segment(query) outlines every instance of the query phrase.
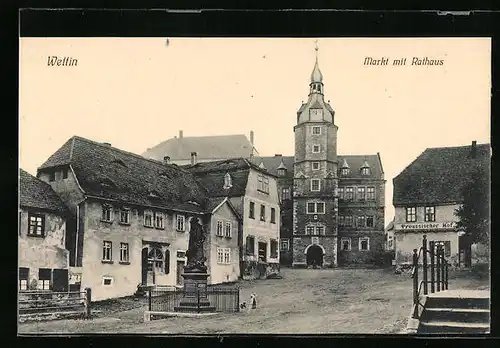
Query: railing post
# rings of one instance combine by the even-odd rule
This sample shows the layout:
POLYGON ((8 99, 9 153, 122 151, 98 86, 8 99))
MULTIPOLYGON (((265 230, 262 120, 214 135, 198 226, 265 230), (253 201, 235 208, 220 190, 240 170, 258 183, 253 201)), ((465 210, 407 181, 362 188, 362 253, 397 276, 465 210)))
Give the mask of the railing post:
POLYGON ((85 316, 87 319, 91 317, 91 288, 85 288, 85 297, 86 295, 85 302, 85 316))
POLYGON ((152 311, 152 290, 151 286, 148 290, 148 305, 149 311, 152 311))
POLYGON ((428 295, 428 289, 427 278, 428 280, 427 273, 427 239, 426 235, 423 235, 422 247, 423 267, 423 289, 424 295, 428 295))
POLYGON ((239 312, 240 306, 239 301, 240 303, 239 292, 239 287, 237 287, 236 290, 236 312, 239 312))
POLYGON ((441 279, 442 283, 441 290, 445 290, 445 270, 446 266, 445 253, 444 246, 442 246, 441 251, 441 268, 442 266, 441 272, 442 270, 441 279))
POLYGON ((439 292, 441 291, 441 287, 440 289, 441 283, 441 263, 440 252, 441 246, 442 245, 438 244, 436 249, 436 291, 439 292))
POLYGON ((418 318, 418 266, 418 258, 417 249, 413 249, 413 271, 414 269, 413 278, 413 301, 414 307, 413 318, 418 318))
POLYGON ((431 293, 434 293, 435 291, 435 254, 434 256, 435 248, 435 243, 434 241, 430 241, 429 243, 430 257, 430 263, 431 281, 430 279, 431 285, 431 293))
POLYGON ((200 312, 200 290, 201 289, 197 288, 197 310, 199 314, 200 312))

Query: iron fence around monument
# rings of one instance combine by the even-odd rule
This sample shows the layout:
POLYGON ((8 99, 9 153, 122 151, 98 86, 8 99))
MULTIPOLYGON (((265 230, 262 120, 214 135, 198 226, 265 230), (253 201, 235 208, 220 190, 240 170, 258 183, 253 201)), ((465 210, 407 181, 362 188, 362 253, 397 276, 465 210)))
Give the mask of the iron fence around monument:
MULTIPOLYGON (((180 307, 180 302, 186 297, 186 293, 185 289, 154 287, 148 290, 148 303, 149 311, 158 312, 174 312, 176 307, 180 307)), ((226 287, 222 286, 212 287, 208 286, 206 290, 206 294, 211 306, 215 307, 216 312, 239 312, 240 308, 240 291, 239 287, 226 287)), ((198 289, 194 292, 190 292, 188 295, 197 299, 197 303, 200 304, 200 297, 203 296, 202 292, 203 290, 198 289)))

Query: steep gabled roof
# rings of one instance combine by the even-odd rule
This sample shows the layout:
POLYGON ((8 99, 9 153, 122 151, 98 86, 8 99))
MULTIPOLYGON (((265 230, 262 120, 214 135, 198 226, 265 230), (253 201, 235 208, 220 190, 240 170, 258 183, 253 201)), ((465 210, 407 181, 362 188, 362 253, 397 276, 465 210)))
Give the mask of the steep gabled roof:
POLYGON ((22 169, 20 169, 19 186, 19 198, 21 207, 33 208, 46 210, 58 213, 67 213, 67 208, 59 197, 49 184, 33 176, 22 169))
POLYGON ((485 175, 490 175, 491 151, 489 144, 477 144, 475 158, 471 158, 471 146, 428 148, 421 154, 397 176, 393 180, 394 191, 393 196, 393 205, 444 203, 453 203, 463 201, 461 189, 476 169, 481 169, 485 175))
POLYGON ((163 207, 167 209, 173 209, 197 212, 204 212, 206 201, 206 191, 197 181, 191 173, 175 165, 166 165, 161 162, 148 159, 141 156, 118 149, 105 144, 92 141, 75 135, 70 139, 39 168, 40 171, 48 170, 48 168, 71 164, 80 185, 87 195, 105 198, 131 204, 163 207))
POLYGON ((253 146, 245 135, 241 134, 235 135, 208 136, 194 137, 171 138, 145 151, 142 155, 147 158, 151 158, 157 160, 162 160, 166 156, 170 156, 171 160, 189 160, 191 157, 191 152, 196 152, 199 159, 208 160, 212 159, 214 160, 218 159, 242 157, 244 158, 249 157, 252 153, 253 146))
POLYGON ((381 179, 383 175, 383 170, 381 164, 379 160, 379 156, 377 155, 338 155, 339 167, 341 167, 342 162, 346 161, 350 170, 349 174, 345 175, 341 175, 340 178, 358 178, 362 177, 364 178, 381 179), (361 169, 365 164, 366 161, 370 169, 370 175, 361 175, 361 169))
POLYGON ((284 156, 276 155, 274 156, 259 157, 257 156, 253 157, 252 162, 255 164, 264 163, 265 166, 268 172, 274 175, 278 175, 277 170, 281 164, 282 160, 287 170, 287 176, 293 177, 293 173, 294 169, 293 165, 294 161, 294 156, 284 156))

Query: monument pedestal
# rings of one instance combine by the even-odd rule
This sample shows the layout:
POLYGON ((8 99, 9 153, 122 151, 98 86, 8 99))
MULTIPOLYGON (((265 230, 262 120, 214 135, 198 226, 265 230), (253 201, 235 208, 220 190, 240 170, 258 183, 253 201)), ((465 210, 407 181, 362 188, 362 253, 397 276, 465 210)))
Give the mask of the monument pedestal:
POLYGON ((195 271, 187 271, 182 274, 184 281, 184 293, 183 298, 177 307, 173 307, 175 312, 193 313, 200 313, 215 312, 215 306, 211 306, 207 294, 207 279, 209 275, 207 272, 193 270, 195 271))

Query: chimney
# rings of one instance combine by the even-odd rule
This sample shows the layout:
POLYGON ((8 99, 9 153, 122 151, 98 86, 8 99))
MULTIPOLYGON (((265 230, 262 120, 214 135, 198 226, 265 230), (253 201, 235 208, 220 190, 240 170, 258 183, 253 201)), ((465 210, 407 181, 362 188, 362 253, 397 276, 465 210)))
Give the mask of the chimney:
POLYGON ((180 130, 179 133, 179 139, 182 139, 183 137, 183 130, 180 130))
POLYGON ((471 150, 471 158, 476 158, 476 154, 477 150, 476 147, 477 141, 472 141, 471 150))
POLYGON ((111 147, 111 143, 103 142, 102 144, 106 146, 107 146, 111 147))
POLYGON ((254 132, 252 129, 250 132, 250 141, 253 147, 254 143, 254 132))
POLYGON ((197 162, 197 153, 195 152, 191 152, 191 165, 195 165, 197 162))
POLYGON ((273 156, 277 157, 281 157, 283 155, 281 154, 276 154, 273 156))
POLYGON ((170 156, 164 156, 163 160, 164 164, 170 164, 170 156))

